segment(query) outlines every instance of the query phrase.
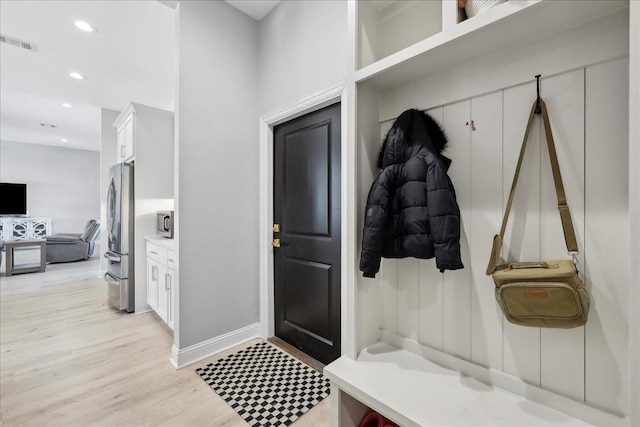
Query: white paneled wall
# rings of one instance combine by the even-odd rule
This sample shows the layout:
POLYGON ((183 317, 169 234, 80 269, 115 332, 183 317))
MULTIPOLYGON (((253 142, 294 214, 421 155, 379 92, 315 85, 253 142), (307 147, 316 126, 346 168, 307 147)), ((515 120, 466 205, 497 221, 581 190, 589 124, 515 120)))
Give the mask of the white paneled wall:
MULTIPOLYGON (((465 359, 470 359, 471 300, 470 259, 469 253, 471 230, 471 179, 469 171, 471 170, 471 152, 470 147, 471 129, 469 120, 470 114, 470 104, 468 100, 445 106, 442 123, 448 137, 449 143, 445 154, 453 160, 448 172, 454 186, 461 215, 461 237, 460 241, 462 261, 465 268, 460 270, 446 272, 443 276, 444 283, 443 296, 443 350, 447 352, 465 359)), ((434 263, 431 268, 435 270, 434 263)))
MULTIPOLYGON (((433 260, 383 260, 379 278, 382 309, 382 329, 472 362, 518 377, 531 384, 618 414, 626 414, 628 356, 627 259, 622 246, 627 231, 628 193, 627 142, 628 60, 623 58, 543 78, 541 94, 547 104, 568 199, 579 244, 578 266, 593 297, 588 326, 568 330, 529 328, 513 325, 505 321, 495 300, 493 281, 485 272, 493 237, 499 230, 530 109, 535 97, 535 84, 530 82, 428 110, 443 127, 450 141, 445 154, 453 160, 449 173, 455 188, 461 212, 461 245, 464 269, 439 273, 433 260)), ((503 258, 512 261, 567 258, 541 118, 535 120, 503 249, 503 258)), ((381 123, 382 138, 392 122, 381 123)))
POLYGON ((417 340, 419 335, 419 308, 418 304, 419 300, 419 260, 412 258, 406 258, 404 259, 399 259, 397 268, 398 290, 398 335, 412 339, 417 340))
MULTIPOLYGON (((443 350, 443 332, 444 312, 443 308, 444 292, 444 277, 438 270, 433 267, 432 260, 419 260, 419 304, 420 308, 418 330, 419 328, 419 341, 439 350, 443 350)), ((444 108, 436 108, 427 112, 441 124, 444 119, 444 108)))
MULTIPOLYGON (((584 109, 584 69, 542 80, 542 93, 548 108, 565 190, 573 221, 579 248, 578 263, 580 269, 584 264, 584 176, 584 109)), ((584 400, 584 327, 567 330, 542 329, 540 350, 541 364, 541 384, 544 388, 575 399, 584 400)), ((557 206, 557 202, 544 131, 541 130, 540 191, 540 251, 541 259, 566 259, 567 252, 557 206)))
POLYGON ((502 215, 502 196, 501 191, 503 179, 502 170, 502 94, 498 92, 471 99, 471 118, 473 122, 471 137, 470 232, 469 242, 470 262, 467 266, 471 273, 471 361, 479 365, 502 370, 502 315, 494 296, 492 279, 485 274, 488 258, 494 235, 500 226, 502 215))
MULTIPOLYGON (((537 120, 532 128, 513 206, 510 221, 505 234, 502 257, 509 261, 529 261, 540 260, 540 150, 541 123, 537 120)), ((502 182, 503 206, 504 211, 514 175, 524 133, 533 100, 532 96, 535 92, 535 84, 525 84, 503 91, 503 149, 503 172, 504 178, 502 182)), ((505 321, 503 325, 503 372, 516 376, 533 385, 540 385, 540 328, 524 328, 505 321)))
POLYGON ((628 359, 628 330, 629 314, 627 272, 628 268, 627 244, 628 238, 628 184, 628 119, 627 108, 629 96, 628 81, 628 59, 595 65, 586 69, 586 105, 585 118, 586 132, 585 239, 585 269, 587 285, 592 295, 592 308, 586 328, 585 347, 586 401, 591 405, 623 414, 629 413, 627 406, 629 388, 628 359))

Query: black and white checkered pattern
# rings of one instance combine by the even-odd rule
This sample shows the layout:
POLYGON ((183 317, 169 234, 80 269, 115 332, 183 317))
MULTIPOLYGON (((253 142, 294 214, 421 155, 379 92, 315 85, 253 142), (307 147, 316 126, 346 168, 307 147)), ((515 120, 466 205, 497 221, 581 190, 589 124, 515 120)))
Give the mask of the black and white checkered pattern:
POLYGON ((261 342, 220 360, 195 370, 207 384, 221 397, 251 426, 287 426, 294 422, 303 414, 329 395, 329 381, 320 373, 296 359, 264 342, 261 342))

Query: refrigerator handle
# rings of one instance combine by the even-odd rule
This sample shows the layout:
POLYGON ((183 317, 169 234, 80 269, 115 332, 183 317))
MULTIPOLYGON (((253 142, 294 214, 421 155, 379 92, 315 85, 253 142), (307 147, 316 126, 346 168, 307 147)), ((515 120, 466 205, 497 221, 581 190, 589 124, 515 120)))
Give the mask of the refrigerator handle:
POLYGON ((109 261, 120 262, 121 262, 121 257, 108 251, 104 255, 105 259, 106 257, 109 261))
POLYGON ((109 272, 105 273, 104 278, 108 283, 114 285, 119 286, 120 284, 119 280, 118 280, 113 276, 109 273, 107 273, 109 272))

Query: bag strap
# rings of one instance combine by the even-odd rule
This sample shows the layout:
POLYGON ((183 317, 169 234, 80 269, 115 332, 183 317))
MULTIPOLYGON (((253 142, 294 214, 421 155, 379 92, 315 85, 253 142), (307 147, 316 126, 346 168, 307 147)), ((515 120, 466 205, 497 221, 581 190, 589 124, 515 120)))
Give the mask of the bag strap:
POLYGON ((556 150, 547 110, 546 105, 542 99, 538 98, 534 103, 531 110, 517 164, 499 235, 494 238, 494 245, 487 269, 487 275, 492 274, 496 269, 500 254, 503 240, 511 208, 514 200, 517 183, 521 170, 526 148, 537 107, 540 106, 544 124, 547 143, 556 193, 558 206, 563 229, 566 246, 570 254, 578 254, 577 242, 568 204, 567 202, 563 184, 556 150))

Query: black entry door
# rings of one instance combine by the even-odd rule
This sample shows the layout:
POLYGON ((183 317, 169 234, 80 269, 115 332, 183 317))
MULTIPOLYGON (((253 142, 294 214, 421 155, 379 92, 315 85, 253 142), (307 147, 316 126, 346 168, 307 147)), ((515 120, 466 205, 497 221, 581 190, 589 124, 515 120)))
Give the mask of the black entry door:
POLYGON ((340 161, 340 104, 336 104, 277 126, 274 131, 274 221, 279 227, 279 233, 274 227, 274 239, 280 239, 280 247, 274 247, 275 325, 275 335, 326 365, 340 356, 340 235, 341 230, 340 161))

